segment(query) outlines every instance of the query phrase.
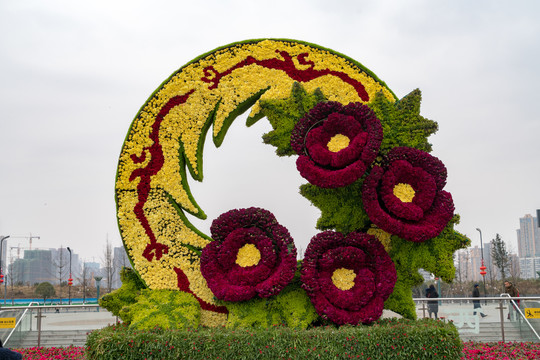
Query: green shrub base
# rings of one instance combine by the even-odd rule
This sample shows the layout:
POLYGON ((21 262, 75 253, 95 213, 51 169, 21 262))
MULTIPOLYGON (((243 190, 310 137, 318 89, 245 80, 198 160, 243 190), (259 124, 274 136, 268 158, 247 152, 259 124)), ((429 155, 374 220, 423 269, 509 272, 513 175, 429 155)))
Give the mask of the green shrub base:
POLYGON ((111 326, 90 333, 87 340, 86 356, 88 360, 153 359, 232 359, 236 360, 247 359, 348 359, 353 358, 370 359, 461 359, 463 345, 454 324, 428 319, 413 321, 406 319, 380 320, 369 326, 318 327, 305 330, 296 330, 278 326, 265 329, 233 330, 222 328, 187 330, 166 330, 159 328, 145 331, 129 329, 126 325, 111 326))

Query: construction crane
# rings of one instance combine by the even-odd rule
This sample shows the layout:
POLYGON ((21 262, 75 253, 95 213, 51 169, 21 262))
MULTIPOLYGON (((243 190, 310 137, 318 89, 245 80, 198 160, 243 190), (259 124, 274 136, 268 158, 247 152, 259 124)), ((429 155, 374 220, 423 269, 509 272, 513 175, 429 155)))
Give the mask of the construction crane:
POLYGON ((32 247, 32 239, 40 239, 40 237, 38 236, 33 236, 31 233, 30 236, 10 236, 10 238, 24 238, 29 240, 29 248, 31 251, 32 247))
POLYGON ((10 258, 13 259, 12 251, 15 249, 17 249, 17 259, 20 259, 20 250, 21 248, 19 243, 18 246, 11 246, 10 249, 10 258))

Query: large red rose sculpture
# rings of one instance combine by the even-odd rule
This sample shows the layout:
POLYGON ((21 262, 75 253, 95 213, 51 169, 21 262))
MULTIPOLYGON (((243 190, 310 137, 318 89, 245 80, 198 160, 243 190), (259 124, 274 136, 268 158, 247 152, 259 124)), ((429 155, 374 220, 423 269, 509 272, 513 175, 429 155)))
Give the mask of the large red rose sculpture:
POLYGON ((256 296, 264 298, 277 294, 293 279, 296 268, 296 250, 293 240, 286 228, 279 224, 272 213, 266 210, 258 208, 235 209, 221 215, 213 221, 210 229, 214 241, 208 244, 203 250, 201 257, 201 272, 213 294, 220 300, 233 301, 241 301, 250 299, 256 296))
POLYGON ((446 168, 440 160, 423 151, 417 149, 404 147, 396 147, 389 152, 383 166, 374 166, 364 184, 362 196, 365 210, 372 222, 382 229, 409 241, 422 242, 439 235, 453 216, 454 206, 450 193, 442 190, 446 183, 446 168))
POLYGON ((301 175, 314 185, 324 188, 335 188, 349 185, 361 177, 376 157, 383 137, 383 132, 380 122, 369 107, 360 103, 351 103, 345 106, 336 102, 324 102, 318 104, 303 118, 296 125, 291 135, 291 147, 300 155, 296 163, 298 169, 301 175))
POLYGON ((326 231, 314 236, 308 246, 305 255, 301 274, 302 286, 306 291, 319 315, 340 325, 347 324, 356 325, 360 323, 368 324, 378 319, 382 314, 385 300, 389 297, 392 292, 397 278, 395 266, 381 243, 374 236, 363 233, 353 232, 347 235, 338 232, 326 231))

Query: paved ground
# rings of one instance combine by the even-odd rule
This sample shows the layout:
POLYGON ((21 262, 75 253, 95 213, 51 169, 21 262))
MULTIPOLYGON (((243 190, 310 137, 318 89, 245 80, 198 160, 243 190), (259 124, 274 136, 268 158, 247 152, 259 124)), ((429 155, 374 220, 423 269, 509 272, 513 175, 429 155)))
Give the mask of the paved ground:
MULTIPOLYGON (((102 309, 98 312, 94 310, 92 311, 76 311, 70 310, 69 312, 63 309, 59 313, 51 312, 43 313, 44 317, 42 319, 42 330, 93 330, 102 328, 109 325, 115 324, 117 319, 114 315, 107 311, 102 309)), ((34 316, 32 328, 37 329, 37 320, 34 316)))
MULTIPOLYGON (((453 320, 460 314, 472 316, 473 310, 473 303, 453 303, 443 302, 439 307, 439 311, 438 316, 448 319, 453 320)), ((480 319, 482 322, 501 322, 499 303, 497 302, 488 302, 487 305, 483 302, 481 304, 483 313, 489 316, 480 319)), ((417 307, 417 318, 429 317, 427 309, 424 312, 421 305, 417 307)), ((503 304, 503 320, 509 321, 506 318, 508 314, 508 304, 503 304)))

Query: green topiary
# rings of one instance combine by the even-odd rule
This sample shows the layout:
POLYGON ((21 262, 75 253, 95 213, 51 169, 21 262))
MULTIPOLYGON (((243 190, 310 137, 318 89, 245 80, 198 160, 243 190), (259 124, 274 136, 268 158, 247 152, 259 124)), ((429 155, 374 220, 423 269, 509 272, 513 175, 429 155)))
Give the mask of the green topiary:
POLYGON ((263 141, 276 147, 276 154, 279 156, 290 156, 296 154, 292 148, 290 142, 290 136, 293 129, 298 120, 303 117, 306 113, 318 103, 325 100, 325 98, 321 91, 317 89, 309 95, 300 83, 294 82, 291 92, 290 97, 285 99, 269 100, 261 100, 261 109, 274 129, 268 133, 263 135, 263 141))
POLYGON ((123 267, 120 273, 120 277, 123 285, 118 289, 108 294, 101 297, 98 301, 99 305, 122 319, 122 321, 129 322, 129 321, 125 316, 126 314, 121 312, 122 308, 136 302, 136 298, 139 294, 141 289, 147 288, 140 279, 136 272, 129 268, 123 267))
POLYGON ((432 152, 432 146, 426 139, 438 130, 438 124, 434 121, 425 118, 420 115, 421 91, 417 88, 400 100, 392 103, 380 93, 371 102, 367 104, 375 113, 380 120, 383 128, 384 136, 379 152, 383 155, 394 147, 401 146, 413 147, 426 152, 432 152))
POLYGON ((151 329, 157 326, 161 328, 168 329, 198 328, 200 320, 200 308, 199 303, 195 297, 188 293, 175 290, 154 290, 144 289, 138 297, 136 303, 122 309, 122 314, 131 321, 130 327, 143 330, 151 329))
POLYGON ((453 262, 453 253, 460 248, 464 248, 470 245, 470 239, 452 229, 459 223, 459 215, 456 214, 439 236, 422 243, 409 242, 392 235, 391 249, 389 253, 396 267, 398 278, 393 292, 389 298, 385 303, 385 308, 389 309, 398 313, 407 318, 416 319, 415 305, 412 299, 412 288, 422 283, 424 280, 417 270, 421 268, 436 275, 446 282, 451 282, 455 276, 455 268, 453 262))
POLYGON ((258 327, 267 328, 279 325, 285 325, 288 327, 298 329, 305 329, 311 324, 319 318, 309 298, 304 290, 301 287, 298 270, 293 281, 284 290, 275 296, 265 299, 259 298, 255 298, 248 301, 236 302, 224 302, 229 312, 226 328, 253 328, 258 327))

